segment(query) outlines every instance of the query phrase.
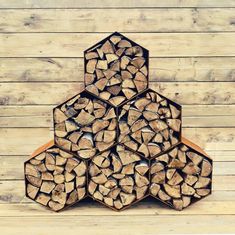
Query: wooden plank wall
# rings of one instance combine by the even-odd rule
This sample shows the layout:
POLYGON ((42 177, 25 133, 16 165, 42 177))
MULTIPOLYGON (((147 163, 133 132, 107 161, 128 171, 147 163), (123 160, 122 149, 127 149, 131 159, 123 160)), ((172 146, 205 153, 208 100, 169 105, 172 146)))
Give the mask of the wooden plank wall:
POLYGON ((235 0, 141 0, 137 1, 129 0, 60 0, 0 0, 0 179, 0 226, 6 234, 17 234, 22 230, 26 234, 47 234, 51 232, 59 234, 63 231, 77 231, 89 234, 109 234, 117 229, 124 234, 129 234, 130 224, 135 234, 152 234, 156 231, 164 233, 201 232, 208 233, 235 232, 235 79, 235 0), (144 202, 125 212, 118 214, 96 204, 86 201, 76 208, 60 214, 50 213, 39 206, 24 198, 23 171, 23 163, 34 149, 52 138, 52 108, 83 88, 83 51, 115 30, 119 31, 150 50, 150 77, 151 87, 183 105, 183 134, 203 147, 214 158, 214 193, 208 198, 180 213, 171 210, 153 201, 149 204, 144 202), (125 215, 131 215, 128 219, 129 225, 125 215), (91 226, 96 226, 96 230, 92 230, 91 226))

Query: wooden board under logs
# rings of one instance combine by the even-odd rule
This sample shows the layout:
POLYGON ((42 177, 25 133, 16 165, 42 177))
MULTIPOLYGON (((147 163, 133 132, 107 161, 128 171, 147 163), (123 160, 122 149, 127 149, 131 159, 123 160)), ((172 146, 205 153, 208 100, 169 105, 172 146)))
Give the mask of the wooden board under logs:
POLYGON ((120 134, 118 138, 119 142, 124 144, 124 145, 148 158, 151 158, 165 151, 180 142, 181 136, 181 106, 152 90, 148 89, 119 108, 118 125, 120 134))
POLYGON ((71 154, 66 152, 59 148, 51 141, 45 146, 38 150, 36 154, 33 154, 31 159, 25 162, 25 174, 26 192, 26 196, 44 206, 45 206, 54 211, 59 211, 81 200, 86 196, 87 172, 87 163, 79 158, 71 154))
POLYGON ((115 106, 117 106, 141 92, 148 87, 148 51, 144 48, 120 34, 116 32, 96 44, 84 52, 85 66, 85 86, 87 90, 99 97, 109 102, 115 106))
POLYGON ((114 144, 116 140, 116 130, 117 122, 116 109, 105 102, 98 99, 88 92, 84 91, 55 108, 53 113, 54 121, 54 129, 55 143, 59 145, 63 149, 72 153, 84 159, 89 159, 95 155, 98 152, 106 150, 114 144))
POLYGON ((178 210, 181 210, 200 199, 210 194, 212 189, 212 161, 200 148, 182 137, 182 143, 179 144, 171 150, 151 160, 150 177, 150 194, 170 206, 178 210))

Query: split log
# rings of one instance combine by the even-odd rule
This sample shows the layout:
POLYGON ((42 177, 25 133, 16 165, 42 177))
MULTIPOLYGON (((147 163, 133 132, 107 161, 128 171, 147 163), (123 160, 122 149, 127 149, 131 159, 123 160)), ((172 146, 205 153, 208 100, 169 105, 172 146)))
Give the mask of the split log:
POLYGON ((184 180, 181 175, 177 172, 176 171, 168 182, 169 185, 173 186, 174 185, 178 185, 184 180))
POLYGON ((153 196, 157 196, 158 193, 160 189, 160 185, 155 183, 152 183, 150 187, 150 192, 153 196))
POLYGON ((87 167, 85 162, 79 159, 55 146, 54 146, 47 149, 43 152, 35 156, 29 160, 25 164, 26 191, 26 195, 30 198, 43 205, 46 206, 55 211, 58 211, 64 208, 68 205, 72 204, 81 199, 85 197, 86 193, 85 185, 86 183, 86 177, 87 167))
POLYGON ((211 179, 206 177, 203 177, 199 176, 198 180, 194 186, 196 188, 203 188, 207 186, 208 186, 211 181, 211 179))
POLYGON ((171 186, 167 184, 163 184, 165 190, 168 195, 173 198, 180 198, 181 196, 180 191, 180 187, 178 186, 179 187, 175 186, 171 186))
POLYGON ((85 85, 87 90, 105 100, 116 106, 131 98, 140 92, 146 89, 148 85, 148 52, 143 48, 139 46, 122 35, 118 33, 114 33, 114 34, 105 39, 92 48, 85 52, 85 85), (113 39, 114 37, 120 39, 118 43, 113 39), (119 85, 115 87, 116 83, 119 85))
POLYGON ((182 210, 183 208, 183 204, 184 206, 183 200, 174 199, 173 201, 173 205, 176 210, 182 210))
POLYGON ((35 199, 36 196, 39 190, 40 189, 34 186, 29 183, 28 182, 27 189, 27 194, 31 199, 35 199))
POLYGON ((201 175, 201 176, 206 177, 210 175, 212 171, 212 166, 210 162, 206 160, 203 160, 202 164, 201 175))
POLYGON ((136 200, 140 200, 147 195, 149 184, 149 163, 142 157, 133 152, 128 150, 122 145, 117 145, 109 150, 95 156, 91 161, 89 172, 89 176, 90 180, 88 184, 88 190, 91 196, 95 199, 102 202, 108 206, 112 208, 118 209, 122 209, 132 204, 136 200), (108 175, 107 175, 103 172, 108 172, 108 175), (110 164, 103 164, 107 162, 110 164))
POLYGON ((152 158, 158 155, 163 151, 170 149, 174 145, 175 145, 179 142, 181 133, 181 110, 179 105, 175 104, 169 100, 154 91, 150 90, 150 89, 140 94, 132 100, 128 102, 120 108, 119 124, 119 128, 120 134, 119 139, 120 143, 122 143, 133 150, 138 152, 146 157, 152 158), (129 138, 129 141, 126 139, 129 138))
POLYGON ((193 195, 195 193, 195 189, 194 188, 190 186, 185 183, 184 182, 181 186, 181 188, 182 194, 187 195, 193 195))
MULTIPOLYGON (((99 151, 104 151, 113 145, 116 140, 116 126, 117 128, 116 110, 108 104, 93 97, 85 91, 82 92, 54 109, 54 131, 56 144, 63 149, 73 154, 85 159, 91 159, 99 151)), ((103 80, 99 79, 99 88, 103 80)))

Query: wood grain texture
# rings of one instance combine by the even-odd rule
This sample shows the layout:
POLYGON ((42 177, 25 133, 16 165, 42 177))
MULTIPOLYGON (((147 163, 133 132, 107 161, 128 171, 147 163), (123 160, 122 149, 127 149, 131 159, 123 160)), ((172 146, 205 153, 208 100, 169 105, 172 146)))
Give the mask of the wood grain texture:
MULTIPOLYGON (((0 83, 0 104, 5 105, 30 105, 37 104, 44 105, 53 104, 53 105, 61 103, 80 92, 84 88, 83 83, 73 82, 75 83, 67 83, 63 82, 53 83, 42 83, 38 82, 35 87, 35 83, 31 82, 25 83, 14 83, 14 85, 11 83, 0 83), (62 93, 65 96, 61 96, 62 93)), ((171 82, 165 82, 151 83, 150 81, 150 88, 165 96, 183 105, 186 104, 235 104, 235 87, 233 82, 225 82, 227 83, 219 82, 207 82, 203 83, 193 82, 188 83, 182 82, 173 83, 171 82)))
MULTIPOLYGON (((150 57, 150 75, 151 81, 156 82, 162 81, 163 82, 171 82, 182 81, 186 82, 199 81, 228 82, 235 81, 235 57, 210 57, 202 58, 204 57, 178 58, 156 58, 150 57)), ((83 58, 0 58, 0 74, 1 82, 75 82, 79 81, 83 82, 84 66, 83 58)))
MULTIPOLYGON (((197 56, 235 56, 235 43, 234 38, 235 34, 232 32, 230 33, 153 33, 126 33, 125 35, 132 40, 149 50, 152 57, 174 57, 197 56)), ((0 48, 0 57, 80 57, 83 55, 83 51, 101 40, 109 34, 105 33, 68 33, 70 34, 62 33, 20 33, 22 34, 13 33, 11 34, 0 34, 0 44, 5 46, 0 48)))
MULTIPOLYGON (((118 230, 121 234, 126 235, 130 234, 130 227, 127 225, 130 224, 130 219, 126 223, 126 216, 116 215, 115 216, 111 215, 98 216, 96 220, 94 220, 93 216, 80 215, 64 216, 63 220, 59 217, 52 216, 49 214, 38 217, 21 217, 21 219, 11 217, 1 218, 0 225, 5 235, 17 235, 19 232, 18 228, 20 227, 22 232, 26 235, 30 235, 35 232, 35 227, 38 234, 52 233, 54 232, 59 235, 63 235, 65 231, 69 233, 78 233, 90 235, 94 234, 94 226, 97 235, 107 235, 113 233, 118 227, 118 230), (110 224, 110 220, 112 220, 112 224, 110 224), (11 226, 13 224, 16 226, 11 226)), ((132 218, 134 218, 131 224, 131 228, 137 235, 146 234, 150 235, 156 233, 156 223, 163 225, 158 227, 158 232, 162 234, 183 234, 186 228, 192 233, 200 233, 202 227, 206 234, 221 233, 234 233, 234 223, 235 215, 191 215, 190 216, 184 215, 177 216, 173 215, 165 215, 161 216, 157 215, 139 215, 132 218), (193 221, 197 221, 197 227, 193 221), (208 226, 209 223, 212 226, 208 226), (144 221, 144 226, 142 225, 144 221)))
POLYGON ((234 124, 235 110, 235 58, 234 27, 235 0, 167 0, 163 1, 147 0, 132 1, 86 0, 73 1, 67 0, 56 1, 52 0, 2 0, 0 4, 0 154, 0 227, 4 235, 26 234, 35 235, 53 233, 60 234, 76 232, 90 234, 109 234, 118 231, 122 234, 127 234, 131 231, 138 235, 160 233, 181 234, 188 230, 192 233, 235 233, 234 215, 235 175, 235 128, 234 124), (49 141, 52 137, 52 108, 75 94, 82 89, 83 75, 83 51, 115 30, 123 32, 126 36, 150 50, 150 79, 152 88, 183 105, 183 134, 205 149, 214 162, 213 194, 182 212, 173 211, 153 199, 144 201, 130 209, 118 214, 90 200, 86 200, 67 211, 60 214, 51 213, 24 197, 23 172, 23 163, 37 147, 49 141))
POLYGON ((2 8, 66 8, 119 8, 123 7, 128 8, 162 7, 166 8, 175 7, 231 7, 235 7, 235 4, 233 0, 189 0, 167 0, 163 1, 147 0, 141 0, 134 2, 131 0, 124 1, 120 0, 115 1, 103 0, 99 0, 95 1, 91 0, 81 0, 77 1, 63 0, 59 1, 53 0, 24 0, 20 2, 16 0, 2 0, 0 6, 2 8))
MULTIPOLYGON (((37 147, 51 140, 53 136, 53 132, 48 130, 50 128, 0 128, 0 135, 5 137, 0 139, 0 149, 1 155, 28 155, 32 153, 37 147), (5 141, 6 138, 12 141, 5 141), (27 139, 27 145, 24 144, 27 139)), ((187 136, 191 140, 196 143, 207 151, 210 150, 235 150, 235 128, 183 128, 183 135, 187 136)))
POLYGON ((115 8, 108 11, 105 9, 54 9, 20 10, 4 10, 0 12, 0 20, 2 24, 0 32, 91 32, 112 32, 115 27, 121 32, 197 32, 234 31, 234 21, 233 17, 235 12, 234 8, 226 9, 197 9, 193 8, 189 9, 158 9, 154 8, 152 9, 132 9, 131 11, 128 9, 121 9, 117 12, 115 8), (7 20, 11 17, 11 21, 7 20))
MULTIPOLYGON (((177 217, 181 215, 188 215, 189 217, 192 215, 234 215, 234 208, 235 210, 234 200, 230 201, 201 201, 197 206, 195 202, 195 204, 191 205, 190 210, 176 211, 170 210, 164 205, 160 205, 156 200, 152 200, 150 205, 149 200, 135 205, 130 209, 126 210, 122 212, 122 216, 134 216, 144 215, 156 215, 160 216, 165 215, 177 215, 177 217)), ((75 216, 80 215, 93 216, 110 215, 114 216, 117 215, 117 211, 111 211, 107 208, 95 202, 89 201, 86 200, 75 206, 70 209, 60 213, 54 213, 44 209, 45 208, 34 203, 22 203, 0 204, 0 217, 7 213, 8 217, 20 216, 23 217, 29 217, 36 216, 41 217, 48 216, 55 217, 60 217, 61 219, 65 216, 75 216)))

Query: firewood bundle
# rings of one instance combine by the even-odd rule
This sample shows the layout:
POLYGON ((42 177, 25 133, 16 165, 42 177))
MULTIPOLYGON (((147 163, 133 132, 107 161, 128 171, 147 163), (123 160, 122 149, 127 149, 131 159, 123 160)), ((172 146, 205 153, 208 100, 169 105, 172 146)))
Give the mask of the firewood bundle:
POLYGON ((174 147, 174 148, 155 158, 151 161, 150 174, 150 179, 151 183, 150 188, 150 194, 160 200, 164 202, 168 205, 178 210, 181 210, 197 200, 201 198, 206 196, 211 193, 212 164, 211 160, 200 148, 184 138, 183 137, 181 143, 174 147))
POLYGON ((181 210, 186 207, 211 193, 212 183, 212 161, 202 149, 191 142, 182 137, 181 106, 153 90, 148 88, 148 51, 139 45, 118 33, 114 33, 84 52, 85 67, 85 90, 54 108, 53 112, 54 130, 54 140, 35 151, 32 156, 24 165, 26 189, 26 196, 54 211, 59 211, 77 202, 86 197, 90 197, 116 211, 123 210, 150 195, 165 204, 177 210, 181 210))
POLYGON ((145 90, 148 86, 148 51, 134 42, 120 34, 115 33, 85 51, 84 55, 85 57, 85 83, 86 89, 95 95, 111 103, 112 105, 117 106, 141 92, 145 90))
POLYGON ((147 158, 153 157, 160 153, 169 149, 180 141, 181 131, 181 107, 175 103, 152 90, 148 88, 148 90, 129 101, 121 107, 118 119, 120 135, 119 136, 119 142, 122 143, 133 150, 143 154, 147 158))
POLYGON ((88 92, 84 90, 83 92, 70 99, 64 103, 58 106, 54 110, 54 125, 55 143, 63 149, 84 159, 89 159, 97 153, 105 150, 113 145, 116 140, 116 127, 117 125, 116 112, 115 108, 104 102, 98 99, 88 92))
POLYGON ((118 210, 128 206, 132 203, 137 201, 141 199, 146 195, 148 191, 149 181, 149 163, 146 159, 135 153, 127 149, 123 146, 119 144, 109 150, 102 153, 94 157, 91 161, 89 168, 89 178, 88 191, 92 196, 95 199, 105 204, 118 210))
POLYGON ((41 148, 33 154, 32 158, 25 163, 25 171, 26 189, 26 193, 28 197, 45 206, 47 206, 51 209, 55 211, 59 211, 66 207, 71 205, 80 200, 84 198, 86 194, 86 187, 87 179, 86 175, 87 169, 87 164, 86 162, 59 148, 52 141, 41 148))

